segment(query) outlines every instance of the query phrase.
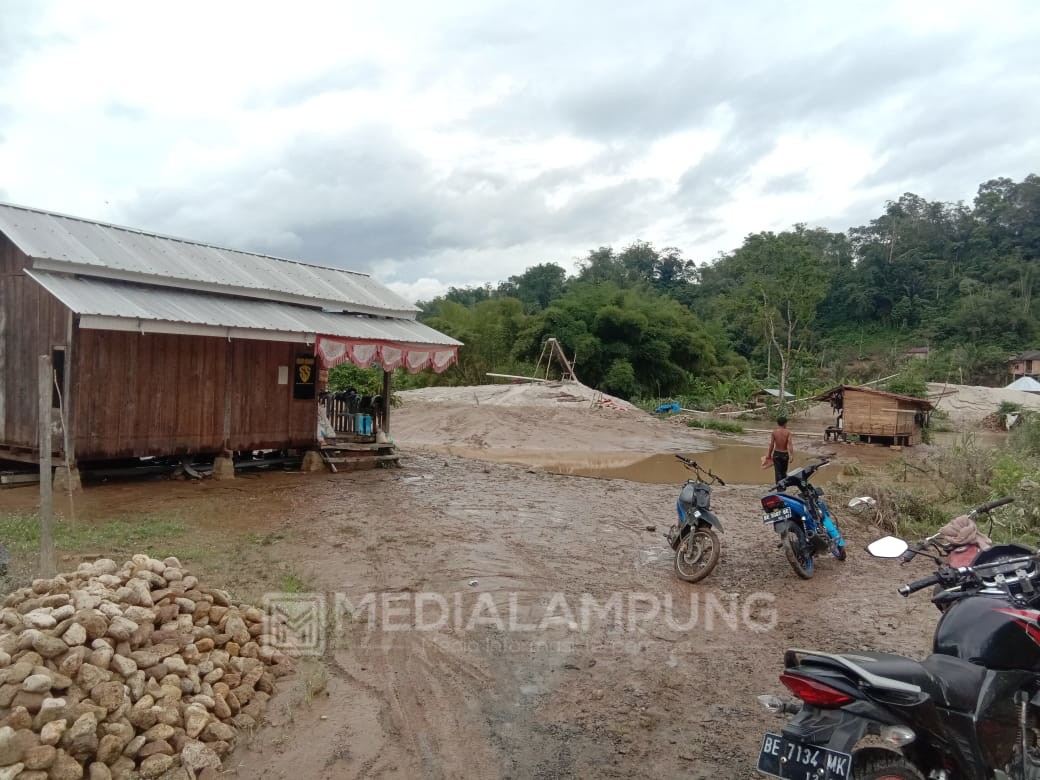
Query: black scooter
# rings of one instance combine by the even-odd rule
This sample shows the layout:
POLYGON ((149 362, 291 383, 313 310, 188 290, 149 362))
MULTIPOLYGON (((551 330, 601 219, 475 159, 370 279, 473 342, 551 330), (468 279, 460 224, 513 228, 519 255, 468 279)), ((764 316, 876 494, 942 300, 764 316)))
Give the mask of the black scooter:
MULTIPOLYGON (((811 780, 1040 780, 1040 556, 1021 545, 999 545, 979 553, 971 565, 955 568, 934 557, 939 566, 933 575, 898 589, 903 596, 939 584, 932 600, 945 606, 934 636, 933 654, 921 662, 898 655, 872 652, 838 654, 792 649, 785 654, 785 670, 780 679, 801 701, 789 702, 772 695, 758 698, 772 712, 796 714, 777 734, 766 734, 757 765, 759 772, 776 777, 811 780)), ((886 536, 867 547, 875 557, 900 558, 909 549, 906 541, 886 536)), ((1013 500, 1004 498, 975 510, 979 515, 1013 500)))

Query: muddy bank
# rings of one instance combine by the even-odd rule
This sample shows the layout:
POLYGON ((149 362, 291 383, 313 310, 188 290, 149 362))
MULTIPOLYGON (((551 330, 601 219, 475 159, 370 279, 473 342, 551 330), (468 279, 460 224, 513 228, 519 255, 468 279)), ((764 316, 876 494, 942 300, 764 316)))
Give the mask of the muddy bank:
POLYGON ((264 778, 430 777, 751 777, 761 733, 777 724, 753 699, 759 692, 782 692, 777 679, 785 647, 806 645, 835 650, 878 648, 923 654, 935 617, 927 600, 907 601, 894 593, 905 571, 860 552, 875 533, 847 522, 851 550, 848 562, 823 561, 813 581, 798 581, 760 520, 756 487, 719 487, 715 503, 725 525, 723 557, 714 575, 700 585, 677 581, 661 534, 673 513, 675 487, 614 480, 590 480, 408 451, 402 469, 313 479, 310 496, 326 510, 303 521, 287 521, 278 553, 294 563, 332 604, 338 592, 355 605, 376 593, 374 626, 366 613, 332 623, 322 662, 329 672, 326 690, 305 703, 288 694, 271 702, 272 724, 235 756, 241 776, 264 778), (390 624, 406 626, 388 631, 381 597, 389 596, 390 624), (443 613, 438 597, 448 606, 445 624, 427 630, 443 613))
MULTIPOLYGON (((708 463, 716 443, 752 445, 743 458, 761 456, 765 434, 719 438, 639 412, 589 406, 422 403, 407 402, 394 412, 392 433, 401 448, 402 468, 338 474, 264 474, 227 483, 160 482, 89 487, 77 500, 80 523, 102 516, 140 517, 172 511, 196 547, 180 553, 186 565, 224 577, 235 592, 257 599, 277 589, 319 605, 316 653, 268 705, 268 724, 244 738, 226 767, 234 776, 265 779, 654 777, 751 778, 762 733, 779 725, 754 699, 759 693, 785 693, 777 679, 785 648, 810 646, 832 651, 880 649, 923 657, 938 615, 925 597, 902 599, 895 587, 928 571, 870 558, 862 549, 878 532, 836 508, 850 545, 847 562, 821 558, 814 580, 798 580, 760 518, 759 498, 770 473, 759 470, 733 480, 726 465, 708 463), (696 453, 732 484, 715 489, 714 506, 724 526, 722 559, 712 576, 693 586, 676 579, 663 534, 672 520, 681 473, 663 473, 674 452, 696 453), (597 458, 599 480, 548 472, 547 463, 587 465, 597 458), (659 479, 617 479, 601 469, 642 464, 659 479), (529 466, 495 461, 534 454, 544 459, 529 466)), ((887 449, 824 446, 807 429, 795 447, 857 460, 887 449)), ((0 509, 32 510, 30 492, 0 493, 0 509)))

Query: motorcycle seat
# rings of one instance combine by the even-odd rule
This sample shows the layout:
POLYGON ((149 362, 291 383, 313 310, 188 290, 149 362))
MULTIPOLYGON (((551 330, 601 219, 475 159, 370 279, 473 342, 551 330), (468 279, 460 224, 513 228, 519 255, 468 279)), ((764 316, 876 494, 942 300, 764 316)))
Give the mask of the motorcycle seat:
POLYGON ((938 706, 962 712, 974 712, 979 694, 986 675, 985 668, 952 656, 933 654, 921 662, 903 656, 885 653, 865 652, 845 655, 851 660, 876 675, 917 685, 935 701, 938 706))

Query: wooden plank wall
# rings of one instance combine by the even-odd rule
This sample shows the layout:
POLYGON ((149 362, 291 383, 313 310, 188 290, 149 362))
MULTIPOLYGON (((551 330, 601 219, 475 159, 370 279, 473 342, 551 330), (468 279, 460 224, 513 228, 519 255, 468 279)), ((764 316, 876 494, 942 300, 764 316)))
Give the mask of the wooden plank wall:
POLYGON ((294 400, 292 381, 296 353, 314 354, 314 348, 303 344, 257 341, 232 341, 232 384, 233 392, 231 424, 233 450, 244 450, 312 446, 316 443, 317 429, 317 400, 294 400), (282 366, 288 367, 288 385, 278 385, 278 369, 282 366))
POLYGON ((894 398, 846 390, 843 403, 844 414, 843 421, 845 432, 852 434, 879 436, 911 436, 917 428, 914 422, 914 413, 917 409, 912 403, 894 398))
MULTIPOLYGON (((29 259, 4 235, 0 232, 0 448, 38 452, 38 359, 41 354, 50 355, 54 347, 66 345, 69 310, 24 274, 29 259)), ((60 436, 54 442, 60 450, 60 436)))
POLYGON ((231 370, 231 444, 231 450, 276 449, 313 446, 316 438, 316 401, 293 401, 290 369, 296 352, 311 351, 304 345, 208 337, 93 330, 77 330, 77 407, 76 454, 79 461, 153 455, 214 454, 223 450, 225 439, 225 394, 228 383, 229 350, 231 370), (290 384, 278 385, 278 366, 289 366, 290 384))
POLYGON ((81 329, 77 331, 76 370, 76 451, 79 461, 150 455, 170 455, 219 450, 223 439, 223 393, 225 370, 225 343, 222 339, 81 329), (207 389, 212 381, 219 383, 219 398, 207 389))

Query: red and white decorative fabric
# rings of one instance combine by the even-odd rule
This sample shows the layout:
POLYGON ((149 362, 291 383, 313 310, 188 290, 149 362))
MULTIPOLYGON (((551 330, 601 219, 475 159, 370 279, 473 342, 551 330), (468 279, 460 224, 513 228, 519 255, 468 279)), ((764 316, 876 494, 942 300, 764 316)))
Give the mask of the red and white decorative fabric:
POLYGON ((439 374, 457 361, 457 346, 414 345, 392 342, 362 341, 319 335, 316 341, 316 349, 323 368, 329 368, 347 361, 365 369, 377 361, 385 371, 391 371, 403 365, 411 374, 430 368, 439 374))

